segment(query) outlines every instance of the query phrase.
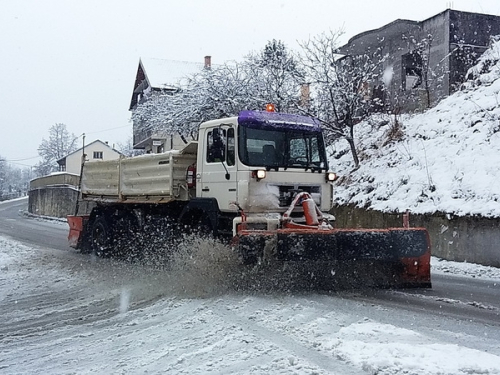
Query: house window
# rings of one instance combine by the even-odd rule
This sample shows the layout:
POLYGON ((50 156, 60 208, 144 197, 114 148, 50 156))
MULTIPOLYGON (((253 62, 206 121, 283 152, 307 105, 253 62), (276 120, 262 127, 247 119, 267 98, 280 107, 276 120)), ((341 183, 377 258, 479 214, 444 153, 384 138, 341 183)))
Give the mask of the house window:
POLYGON ((103 152, 101 151, 94 151, 93 154, 93 159, 103 159, 103 152))
POLYGON ((381 112, 385 110, 386 108, 386 90, 384 85, 376 85, 373 89, 372 101, 373 109, 376 112, 381 112))
POLYGON ((406 90, 411 90, 417 87, 422 83, 423 73, 423 62, 421 54, 417 51, 412 51, 412 52, 402 55, 402 70, 403 88, 406 90))

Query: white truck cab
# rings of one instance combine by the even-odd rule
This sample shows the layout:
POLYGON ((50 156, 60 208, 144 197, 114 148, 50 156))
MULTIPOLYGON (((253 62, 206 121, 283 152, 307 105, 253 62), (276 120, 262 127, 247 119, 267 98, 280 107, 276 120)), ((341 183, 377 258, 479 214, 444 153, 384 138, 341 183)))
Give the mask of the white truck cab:
POLYGON ((335 176, 329 173, 325 147, 319 122, 313 118, 297 115, 252 111, 242 111, 238 116, 205 122, 201 124, 199 130, 196 178, 196 196, 203 198, 216 198, 220 212, 235 212, 238 205, 249 217, 253 215, 268 217, 272 213, 282 213, 286 211, 296 193, 304 191, 309 193, 323 212, 328 212, 332 205, 332 182, 335 176))

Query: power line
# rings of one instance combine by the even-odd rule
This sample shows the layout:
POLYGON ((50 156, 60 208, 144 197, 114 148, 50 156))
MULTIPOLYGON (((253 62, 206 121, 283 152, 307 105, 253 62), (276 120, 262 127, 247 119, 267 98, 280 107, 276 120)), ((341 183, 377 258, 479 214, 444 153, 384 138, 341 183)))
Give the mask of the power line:
POLYGON ((35 159, 41 157, 39 156, 35 156, 26 158, 18 159, 0 159, 1 160, 3 160, 7 162, 11 162, 15 163, 14 162, 30 160, 35 159))
POLYGON ((12 164, 19 165, 26 167, 31 167, 29 168, 33 167, 32 165, 15 162, 9 161, 8 162, 12 164))
POLYGON ((130 125, 124 125, 126 126, 121 126, 113 128, 106 129, 98 131, 91 132, 87 132, 84 134, 96 134, 104 132, 118 129, 132 126, 130 125))

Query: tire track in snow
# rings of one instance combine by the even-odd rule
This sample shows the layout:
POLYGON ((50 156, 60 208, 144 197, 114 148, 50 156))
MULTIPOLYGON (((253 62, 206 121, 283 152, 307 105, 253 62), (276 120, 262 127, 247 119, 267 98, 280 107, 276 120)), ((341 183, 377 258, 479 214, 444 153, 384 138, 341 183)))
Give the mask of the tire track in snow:
MULTIPOLYGON (((500 355, 500 348, 497 344, 500 333, 499 327, 483 323, 480 319, 476 321, 470 317, 465 324, 461 323, 464 318, 462 314, 456 315, 452 309, 446 308, 436 311, 436 308, 426 308, 425 302, 418 299, 427 300, 426 289, 422 294, 413 292, 411 293, 392 290, 372 290, 370 295, 366 295, 366 291, 350 291, 341 294, 343 299, 357 305, 357 309, 360 313, 358 317, 367 317, 375 321, 404 329, 410 329, 423 334, 437 342, 466 347, 500 355), (408 299, 399 299, 395 301, 390 298, 395 295, 401 297, 408 297, 408 299)), ((331 299, 330 295, 318 295, 314 300, 314 304, 323 305, 325 309, 332 309, 331 299)), ((340 312, 348 313, 348 310, 340 309, 340 312)), ((439 302, 432 298, 429 303, 439 302)))
POLYGON ((209 308, 211 309, 225 321, 239 326, 249 333, 263 340, 269 341, 281 348, 285 350, 306 363, 310 363, 329 373, 351 375, 359 375, 364 373, 369 374, 358 367, 355 367, 333 355, 331 356, 324 354, 316 348, 298 340, 292 335, 288 335, 275 329, 263 325, 258 321, 250 318, 256 314, 261 308, 262 304, 259 301, 257 309, 248 303, 244 306, 240 306, 242 301, 235 301, 234 298, 226 297, 223 299, 210 304, 209 308), (250 314, 250 317, 241 315, 236 311, 242 309, 246 315, 250 314))

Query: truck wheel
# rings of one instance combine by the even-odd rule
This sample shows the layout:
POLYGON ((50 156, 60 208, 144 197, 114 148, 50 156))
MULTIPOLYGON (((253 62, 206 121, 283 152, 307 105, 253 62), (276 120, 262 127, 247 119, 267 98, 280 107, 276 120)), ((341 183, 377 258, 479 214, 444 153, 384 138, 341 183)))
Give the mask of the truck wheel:
POLYGON ((94 221, 92 228, 91 237, 92 245, 92 249, 95 254, 99 256, 109 256, 113 249, 113 242, 112 233, 109 226, 103 216, 98 216, 94 221))

